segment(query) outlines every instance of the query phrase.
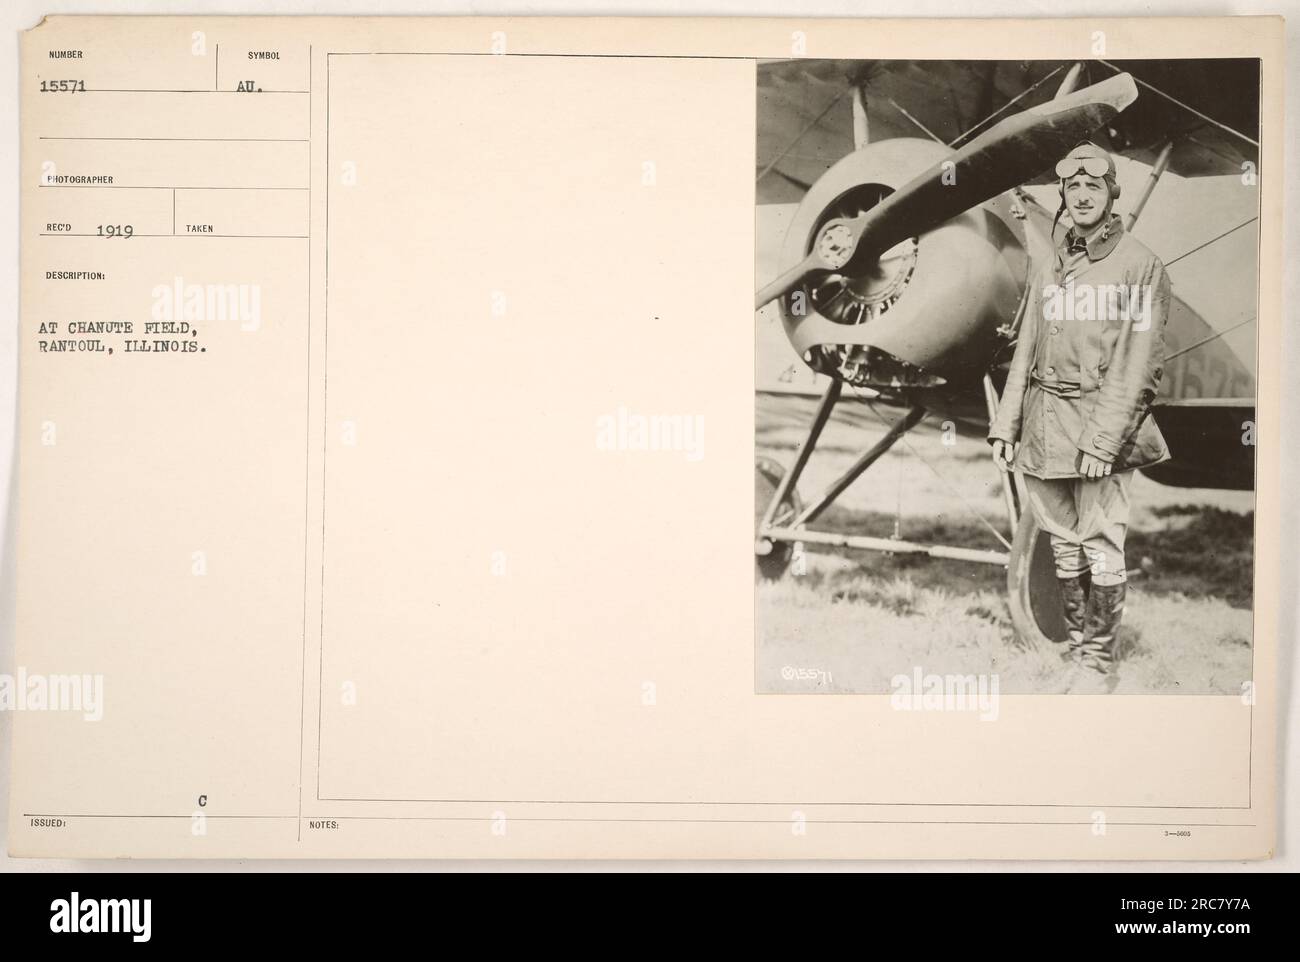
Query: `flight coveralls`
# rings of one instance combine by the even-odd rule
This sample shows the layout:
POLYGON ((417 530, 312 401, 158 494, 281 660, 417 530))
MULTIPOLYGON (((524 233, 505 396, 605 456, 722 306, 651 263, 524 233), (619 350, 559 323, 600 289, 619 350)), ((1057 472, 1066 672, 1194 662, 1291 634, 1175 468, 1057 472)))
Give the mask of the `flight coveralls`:
POLYGON ((1127 580, 1123 545, 1129 515, 1129 490, 1133 469, 1168 461, 1171 452, 1149 412, 1164 370, 1164 328, 1169 314, 1171 287, 1165 267, 1153 253, 1124 230, 1121 217, 1112 213, 1104 226, 1085 239, 1070 229, 1031 279, 1024 316, 998 410, 987 434, 988 441, 1020 442, 1012 463, 1023 475, 1030 507, 1039 525, 1049 533, 1058 579, 1082 578, 1091 585, 1120 586, 1127 580), (1098 479, 1083 478, 1079 465, 1084 452, 1112 465, 1111 474, 1098 479))

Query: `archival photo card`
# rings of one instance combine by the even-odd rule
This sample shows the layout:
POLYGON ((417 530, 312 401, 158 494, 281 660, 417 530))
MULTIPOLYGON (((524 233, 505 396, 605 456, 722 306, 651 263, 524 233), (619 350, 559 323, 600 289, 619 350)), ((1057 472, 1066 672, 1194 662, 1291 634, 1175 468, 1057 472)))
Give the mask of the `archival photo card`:
POLYGON ((22 34, 20 403, 17 485, 15 669, 0 685, 13 736, 8 849, 21 858, 1267 859, 1275 843, 1282 336, 1281 19, 980 21, 615 18, 54 17, 22 34))

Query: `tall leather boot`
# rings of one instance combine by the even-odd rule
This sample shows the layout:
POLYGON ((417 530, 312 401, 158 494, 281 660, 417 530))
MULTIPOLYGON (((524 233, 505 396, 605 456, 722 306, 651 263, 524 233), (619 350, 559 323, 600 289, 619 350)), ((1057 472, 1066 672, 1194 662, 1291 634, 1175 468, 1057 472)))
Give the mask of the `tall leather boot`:
POLYGON ((1095 689, 1099 691, 1110 691, 1115 680, 1112 669, 1115 653, 1115 644, 1124 609, 1126 594, 1126 581, 1111 585, 1092 584, 1086 609, 1083 639, 1080 649, 1079 663, 1082 684, 1073 690, 1095 689))
POLYGON ((1061 653, 1062 658, 1068 660, 1076 659, 1081 653, 1085 623, 1086 608, 1091 580, 1091 572, 1085 569, 1082 573, 1066 578, 1058 578, 1067 633, 1064 649, 1061 653))

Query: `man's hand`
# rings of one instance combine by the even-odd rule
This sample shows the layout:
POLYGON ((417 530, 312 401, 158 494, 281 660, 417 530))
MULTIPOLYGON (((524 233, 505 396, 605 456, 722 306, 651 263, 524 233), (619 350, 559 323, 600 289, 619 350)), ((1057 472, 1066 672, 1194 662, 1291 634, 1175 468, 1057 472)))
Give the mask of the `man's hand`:
POLYGON ((1015 450, 1015 445, 1001 440, 994 440, 992 446, 992 456, 996 466, 1003 472, 1007 472, 1012 469, 1015 450))
POLYGON ((1100 459, 1089 453, 1082 452, 1079 470, 1085 478, 1094 479, 1099 479, 1111 474, 1113 465, 1100 459))

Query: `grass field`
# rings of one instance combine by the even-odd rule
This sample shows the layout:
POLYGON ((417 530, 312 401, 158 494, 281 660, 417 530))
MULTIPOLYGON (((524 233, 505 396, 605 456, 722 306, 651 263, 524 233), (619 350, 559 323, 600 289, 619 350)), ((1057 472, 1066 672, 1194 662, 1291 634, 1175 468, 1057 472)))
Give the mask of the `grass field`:
MULTIPOLYGON (((1001 693, 1068 691, 1069 674, 1057 655, 1024 650, 1016 643, 1007 606, 1004 567, 913 556, 808 546, 805 573, 756 585, 756 690, 767 692, 886 692, 893 676, 921 669, 938 674, 998 674, 1001 693), (791 668, 805 670, 806 679, 786 680, 791 668)), ((1130 573, 1127 606, 1121 631, 1116 693, 1236 693, 1251 676, 1254 493, 1164 487, 1139 474, 1134 480, 1126 552, 1130 573)), ((1005 550, 989 526, 1009 540, 998 477, 982 434, 957 433, 927 419, 868 470, 813 527, 967 547, 1005 550)), ((805 502, 821 492, 901 412, 848 398, 841 402, 798 486, 805 502)), ((815 401, 806 398, 758 396, 757 451, 788 467, 812 417, 815 401)))

